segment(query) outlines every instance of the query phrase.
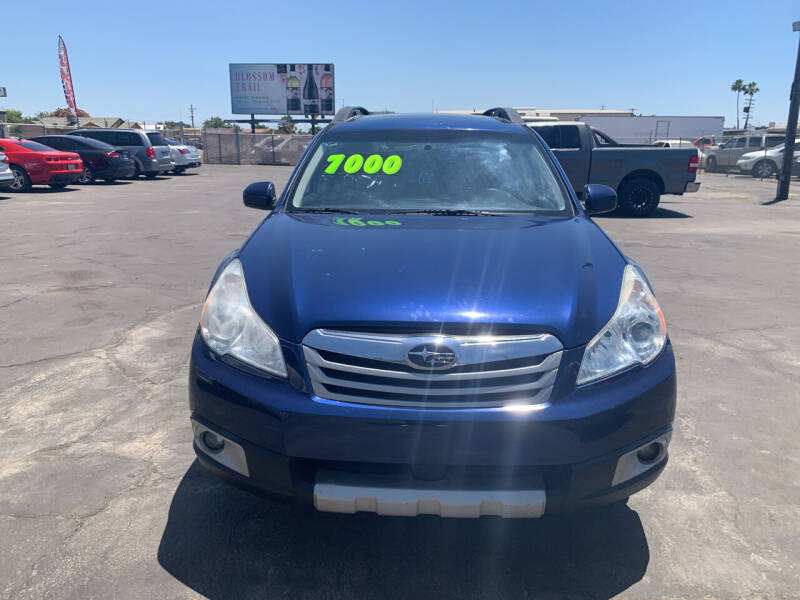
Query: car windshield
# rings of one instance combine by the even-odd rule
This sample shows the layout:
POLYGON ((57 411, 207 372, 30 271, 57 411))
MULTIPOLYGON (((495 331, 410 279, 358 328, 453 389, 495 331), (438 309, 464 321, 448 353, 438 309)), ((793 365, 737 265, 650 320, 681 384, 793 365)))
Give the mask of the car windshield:
POLYGON ((287 205, 287 211, 336 211, 360 213, 401 213, 405 212, 478 214, 517 213, 557 216, 570 216, 574 213, 566 190, 551 163, 533 136, 525 132, 511 133, 441 130, 393 130, 334 133, 322 140, 305 163, 300 179, 287 205))

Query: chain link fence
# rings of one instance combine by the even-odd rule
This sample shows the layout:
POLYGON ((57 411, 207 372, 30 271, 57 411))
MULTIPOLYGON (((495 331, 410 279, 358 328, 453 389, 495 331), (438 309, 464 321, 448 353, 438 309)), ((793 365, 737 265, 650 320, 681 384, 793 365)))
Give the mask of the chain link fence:
POLYGON ((204 161, 207 163, 257 165, 295 165, 311 141, 313 136, 306 134, 264 134, 228 129, 205 129, 203 137, 204 161))

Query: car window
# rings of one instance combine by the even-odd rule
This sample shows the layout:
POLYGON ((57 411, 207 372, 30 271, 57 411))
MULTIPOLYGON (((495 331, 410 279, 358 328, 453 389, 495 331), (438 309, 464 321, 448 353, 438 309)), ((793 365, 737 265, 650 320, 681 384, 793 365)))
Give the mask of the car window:
POLYGON ((560 134, 560 148, 567 149, 576 149, 581 147, 579 131, 577 126, 570 125, 568 126, 559 126, 560 134))
POLYGON ((766 146, 770 148, 785 143, 785 139, 784 136, 767 136, 766 142, 766 146))
POLYGON ((757 149, 762 147, 762 138, 758 137, 756 138, 749 138, 748 145, 748 147, 752 149, 753 148, 757 149))
POLYGON ((132 132, 119 131, 115 133, 115 140, 114 145, 121 146, 143 146, 144 144, 142 137, 140 134, 132 132))
POLYGON ((150 141, 153 146, 164 146, 168 145, 166 140, 161 133, 148 133, 146 134, 150 141))
POLYGON ((747 142, 747 138, 738 138, 736 142, 736 148, 745 148, 747 142))
POLYGON ((104 152, 110 151, 113 147, 111 144, 102 141, 89 138, 80 138, 76 137, 74 141, 78 149, 88 149, 101 150, 104 152))
POLYGON ((110 141, 113 139, 114 132, 104 131, 87 131, 80 134, 88 138, 94 139, 108 143, 114 143, 110 141))
POLYGON ((305 162, 299 180, 286 210, 343 210, 361 213, 391 213, 460 210, 568 216, 573 214, 567 191, 548 156, 532 136, 522 132, 506 133, 444 130, 400 130, 396 131, 366 131, 335 133, 324 138, 305 162))
POLYGON ((50 138, 44 143, 60 150, 73 151, 77 150, 80 146, 75 142, 78 141, 68 138, 55 138, 50 138))
POLYGON ((533 128, 543 139, 550 149, 557 148, 559 144, 558 128, 547 126, 542 126, 533 128))
POLYGON ((53 148, 37 142, 31 141, 20 141, 16 143, 18 146, 34 151, 51 151, 55 149, 53 148))

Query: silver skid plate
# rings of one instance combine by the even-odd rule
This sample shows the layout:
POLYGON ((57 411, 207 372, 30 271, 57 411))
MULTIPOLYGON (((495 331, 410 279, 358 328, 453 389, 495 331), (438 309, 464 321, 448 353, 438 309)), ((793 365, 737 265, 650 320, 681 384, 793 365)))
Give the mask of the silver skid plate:
POLYGON ((541 518, 545 509, 546 497, 544 489, 520 489, 510 490, 452 489, 446 481, 425 481, 388 475, 349 473, 326 470, 318 470, 314 488, 314 505, 318 511, 343 513, 370 512, 388 516, 413 516, 428 514, 458 518, 476 518, 482 516, 498 516, 508 518, 541 518))

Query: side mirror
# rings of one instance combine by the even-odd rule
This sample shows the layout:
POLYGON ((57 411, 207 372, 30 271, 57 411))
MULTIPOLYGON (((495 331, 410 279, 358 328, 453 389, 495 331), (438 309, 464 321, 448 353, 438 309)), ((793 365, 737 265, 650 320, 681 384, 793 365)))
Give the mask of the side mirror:
POLYGON ((277 202, 275 188, 273 182, 256 182, 247 186, 243 192, 243 202, 245 206, 263 210, 273 210, 277 202))
POLYGON ((592 215, 610 212, 616 209, 617 205, 617 195, 613 188, 605 185, 597 184, 587 184, 584 189, 583 197, 586 215, 592 215))

